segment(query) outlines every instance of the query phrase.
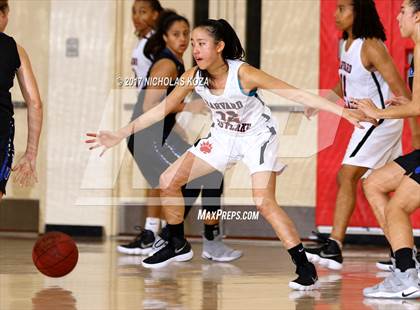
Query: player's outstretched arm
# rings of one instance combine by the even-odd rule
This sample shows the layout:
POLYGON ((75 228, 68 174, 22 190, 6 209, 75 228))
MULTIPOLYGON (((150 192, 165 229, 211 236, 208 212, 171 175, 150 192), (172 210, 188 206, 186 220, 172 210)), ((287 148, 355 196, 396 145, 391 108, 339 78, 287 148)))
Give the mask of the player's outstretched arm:
POLYGON ((105 131, 101 131, 98 133, 87 133, 88 137, 92 138, 85 141, 87 143, 91 145, 89 149, 91 150, 100 147, 104 148, 101 154, 102 157, 106 150, 120 143, 123 139, 156 123, 163 119, 170 113, 181 110, 180 105, 182 105, 185 97, 192 91, 193 87, 192 79, 196 70, 192 68, 185 73, 181 78, 180 84, 161 102, 122 128, 115 132, 105 131))
MULTIPOLYGON (((389 119, 406 118, 416 116, 420 116, 420 76, 416 73, 414 77, 412 100, 410 101, 403 97, 395 97, 388 102, 393 105, 385 109, 379 109, 374 105, 370 99, 355 100, 357 107, 368 116, 383 119, 389 119)), ((420 66, 420 42, 416 44, 414 55, 414 66, 420 66)))
MULTIPOLYGON (((338 82, 335 87, 330 90, 324 97, 326 99, 334 103, 336 103, 338 98, 342 98, 343 97, 341 85, 341 82, 338 82)), ((306 119, 311 119, 312 116, 316 115, 319 111, 318 109, 307 106, 305 106, 304 113, 304 115, 308 118, 306 119)))
POLYGON ((242 85, 246 91, 258 88, 270 91, 280 96, 313 108, 325 110, 340 116, 346 119, 351 123, 360 128, 364 128, 358 123, 361 121, 368 121, 376 124, 376 121, 366 117, 363 113, 352 111, 344 108, 321 97, 297 88, 289 84, 249 65, 245 65, 240 68, 239 74, 242 85))

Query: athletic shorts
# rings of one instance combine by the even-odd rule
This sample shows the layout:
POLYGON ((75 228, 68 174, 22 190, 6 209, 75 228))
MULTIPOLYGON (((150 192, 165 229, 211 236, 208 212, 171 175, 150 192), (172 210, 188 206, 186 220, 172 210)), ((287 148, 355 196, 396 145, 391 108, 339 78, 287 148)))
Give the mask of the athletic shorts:
MULTIPOLYGON (((186 152, 191 146, 177 134, 172 132, 162 146, 160 142, 161 138, 147 134, 136 134, 129 137, 128 142, 128 148, 133 156, 142 174, 152 188, 159 188, 159 180, 160 176, 169 166, 186 152)), ((192 205, 202 190, 204 190, 202 197, 220 197, 223 192, 223 174, 217 171, 196 179, 183 186, 182 191, 188 205, 192 205)))
POLYGON ((403 124, 403 120, 385 120, 375 127, 369 123, 362 123, 365 129, 355 128, 349 143, 342 163, 348 165, 364 167, 371 169, 376 169, 380 167, 402 155, 402 145, 401 140, 403 124))
POLYGON ((278 151, 279 143, 277 133, 277 127, 273 122, 269 122, 257 132, 247 135, 230 135, 223 132, 214 127, 211 128, 208 136, 196 142, 189 150, 193 154, 203 160, 216 169, 221 172, 234 165, 236 162, 241 161, 247 166, 251 175, 257 172, 270 171, 281 173, 286 166, 278 160, 278 151))
POLYGON ((5 121, 1 119, 0 123, 0 192, 6 195, 6 186, 11 172, 12 164, 14 156, 14 143, 13 145, 15 131, 14 124, 14 119, 8 119, 5 121))
POLYGON ((395 159, 395 162, 403 168, 406 172, 405 174, 414 180, 419 184, 420 184, 420 150, 415 150, 413 152, 395 159))

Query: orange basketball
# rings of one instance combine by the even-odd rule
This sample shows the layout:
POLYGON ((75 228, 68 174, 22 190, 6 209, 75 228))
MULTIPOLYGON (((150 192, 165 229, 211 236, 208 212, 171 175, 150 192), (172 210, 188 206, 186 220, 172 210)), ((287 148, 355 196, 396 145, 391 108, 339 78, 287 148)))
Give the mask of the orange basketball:
POLYGON ((45 275, 51 277, 61 277, 66 275, 72 271, 76 265, 78 260, 78 249, 73 239, 69 236, 60 232, 49 232, 38 239, 33 248, 32 255, 33 261, 38 270, 45 275))

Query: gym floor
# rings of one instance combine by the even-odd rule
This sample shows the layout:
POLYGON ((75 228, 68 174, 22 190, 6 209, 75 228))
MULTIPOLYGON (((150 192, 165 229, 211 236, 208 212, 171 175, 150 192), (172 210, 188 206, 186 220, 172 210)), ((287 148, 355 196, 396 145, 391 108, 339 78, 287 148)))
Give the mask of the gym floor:
POLYGON ((229 244, 244 251, 244 256, 239 260, 232 263, 216 263, 207 261, 201 258, 201 245, 200 240, 191 239, 195 255, 192 261, 184 263, 175 263, 160 270, 146 270, 139 263, 141 258, 134 256, 123 256, 116 252, 117 240, 95 241, 77 240, 79 251, 79 261, 73 272, 62 278, 48 278, 37 271, 32 262, 31 250, 37 236, 29 234, 0 234, 0 310, 38 309, 47 310, 146 309, 207 309, 211 310, 234 309, 353 309, 420 309, 420 302, 414 301, 382 300, 364 299, 361 292, 364 287, 373 285, 381 280, 388 273, 378 271, 375 266, 376 260, 387 258, 387 249, 382 247, 354 246, 346 247, 344 252, 345 262, 343 270, 335 273, 318 267, 320 287, 318 291, 306 292, 295 292, 288 289, 288 281, 295 279, 294 268, 287 253, 278 241, 247 241, 227 240, 229 244))

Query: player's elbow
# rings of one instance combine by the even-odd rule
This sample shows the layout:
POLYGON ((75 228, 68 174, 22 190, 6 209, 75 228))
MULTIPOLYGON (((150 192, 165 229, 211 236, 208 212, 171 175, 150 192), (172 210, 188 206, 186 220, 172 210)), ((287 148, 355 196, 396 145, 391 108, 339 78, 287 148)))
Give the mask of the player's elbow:
POLYGON ((295 89, 289 89, 291 90, 286 90, 282 92, 282 96, 287 99, 298 103, 305 104, 308 100, 307 95, 304 91, 295 89))
POLYGON ((26 102, 28 109, 35 111, 42 112, 43 108, 42 101, 38 98, 34 98, 36 99, 31 99, 26 102))

